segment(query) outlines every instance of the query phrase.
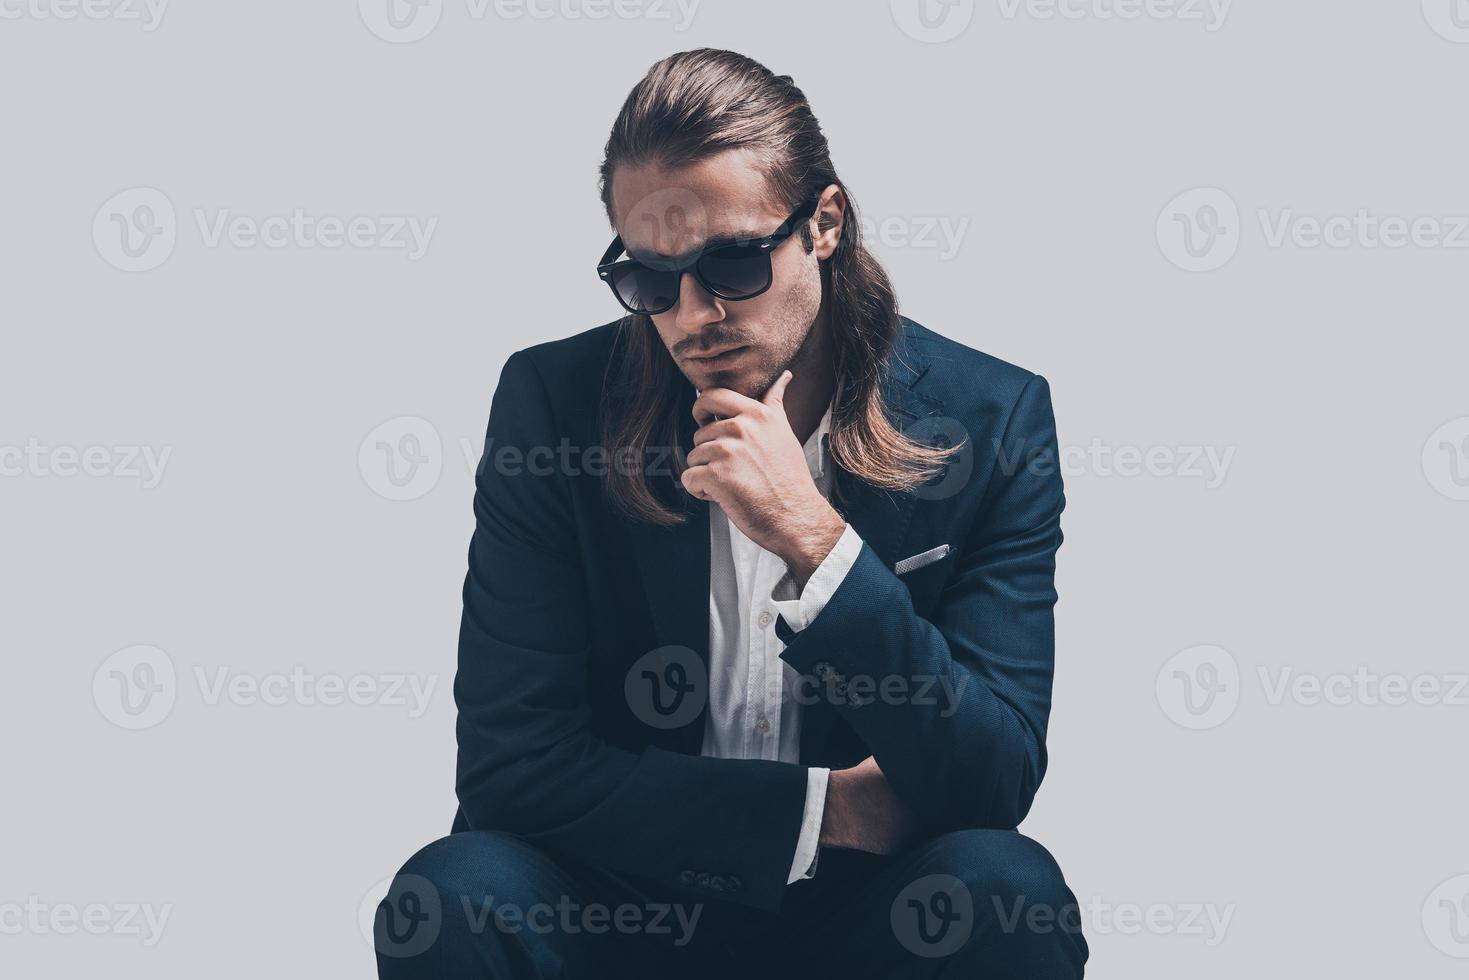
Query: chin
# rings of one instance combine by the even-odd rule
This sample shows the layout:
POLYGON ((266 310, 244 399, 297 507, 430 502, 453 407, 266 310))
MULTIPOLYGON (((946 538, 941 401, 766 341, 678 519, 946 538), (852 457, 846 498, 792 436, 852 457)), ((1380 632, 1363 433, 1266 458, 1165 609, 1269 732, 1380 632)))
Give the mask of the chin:
POLYGON ((767 372, 758 368, 738 367, 729 369, 700 371, 692 376, 686 375, 693 384, 701 390, 707 388, 726 388, 756 400, 763 396, 773 382, 774 377, 767 377, 767 372))
POLYGON ((753 398, 759 397, 751 391, 754 380, 748 372, 734 370, 705 372, 701 378, 696 379, 696 384, 701 390, 705 388, 726 388, 753 398))

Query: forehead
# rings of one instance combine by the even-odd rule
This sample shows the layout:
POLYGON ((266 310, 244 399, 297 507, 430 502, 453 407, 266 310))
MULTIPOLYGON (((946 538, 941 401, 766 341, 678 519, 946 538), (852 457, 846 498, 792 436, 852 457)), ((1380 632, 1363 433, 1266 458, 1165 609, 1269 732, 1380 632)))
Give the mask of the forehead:
POLYGON ((683 256, 712 239, 764 236, 787 216, 771 195, 766 181, 749 150, 728 150, 688 166, 672 169, 653 164, 617 167, 612 178, 612 201, 616 227, 629 254, 683 256))

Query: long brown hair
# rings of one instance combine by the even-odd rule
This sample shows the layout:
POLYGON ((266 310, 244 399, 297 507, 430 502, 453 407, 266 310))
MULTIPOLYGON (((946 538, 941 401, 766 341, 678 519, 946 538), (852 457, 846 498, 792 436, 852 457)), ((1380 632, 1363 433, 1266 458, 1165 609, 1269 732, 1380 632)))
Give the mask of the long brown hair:
MULTIPOLYGON (((674 170, 730 149, 752 150, 774 195, 791 210, 834 183, 846 196, 846 224, 833 254, 822 263, 822 286, 834 351, 836 384, 830 431, 830 453, 840 467, 870 485, 904 491, 933 478, 955 448, 932 448, 906 437, 891 422, 879 388, 882 370, 900 331, 895 293, 885 272, 861 242, 856 202, 833 168, 826 139, 804 95, 788 75, 777 76, 756 61, 732 51, 703 48, 673 54, 654 65, 628 95, 611 130, 600 171, 600 194, 610 222, 615 226, 611 189, 615 168, 653 163, 674 170)), ((629 460, 647 460, 651 454, 680 446, 681 405, 689 387, 646 315, 626 315, 619 323, 614 363, 604 387, 603 444, 629 460)), ((633 519, 667 525, 684 520, 652 487, 647 466, 609 468, 605 489, 614 504, 633 519)), ((808 224, 800 230, 808 252, 812 246, 808 224)))

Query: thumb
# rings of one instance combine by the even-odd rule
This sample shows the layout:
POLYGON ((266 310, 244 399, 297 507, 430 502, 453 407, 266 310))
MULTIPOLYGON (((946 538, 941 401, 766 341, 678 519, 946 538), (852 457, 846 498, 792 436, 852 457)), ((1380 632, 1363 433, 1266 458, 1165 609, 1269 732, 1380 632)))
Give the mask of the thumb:
POLYGON ((762 399, 762 403, 768 406, 782 406, 784 393, 788 385, 793 378, 793 373, 787 369, 776 380, 771 386, 762 399))

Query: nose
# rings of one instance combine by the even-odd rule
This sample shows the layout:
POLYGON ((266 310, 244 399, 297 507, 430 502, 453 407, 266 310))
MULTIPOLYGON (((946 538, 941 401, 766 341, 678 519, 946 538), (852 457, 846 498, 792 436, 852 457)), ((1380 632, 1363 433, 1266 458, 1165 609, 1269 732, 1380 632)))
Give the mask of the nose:
POLYGON ((691 335, 699 334, 705 325, 722 320, 725 314, 720 300, 703 288, 691 271, 685 271, 681 277, 678 303, 674 310, 676 318, 675 323, 681 332, 691 335))

